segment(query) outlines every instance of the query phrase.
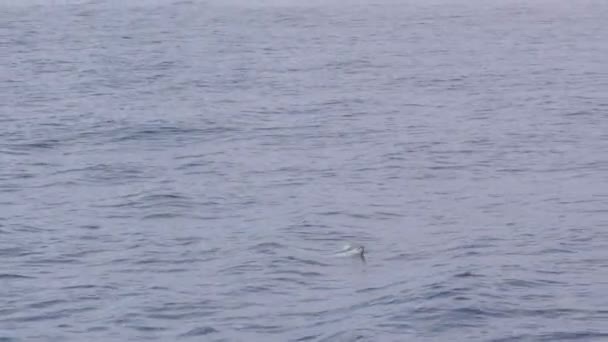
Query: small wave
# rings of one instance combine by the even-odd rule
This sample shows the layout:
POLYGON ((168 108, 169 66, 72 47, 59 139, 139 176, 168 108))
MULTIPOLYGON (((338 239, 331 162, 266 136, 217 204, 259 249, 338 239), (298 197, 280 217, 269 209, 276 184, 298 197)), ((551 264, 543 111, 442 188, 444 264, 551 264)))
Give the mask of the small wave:
POLYGON ((0 150, 0 154, 3 154, 17 156, 25 156, 29 154, 26 152, 15 151, 7 150, 0 150))
POLYGON ((70 317, 74 316, 76 314, 96 310, 96 307, 82 307, 78 308, 59 310, 42 314, 28 315, 11 318, 9 321, 22 323, 43 321, 54 320, 70 317))
POLYGON ((323 275, 322 273, 309 271, 286 270, 281 270, 279 271, 274 271, 270 272, 271 274, 276 275, 284 274, 297 275, 305 279, 308 278, 315 277, 319 277, 323 275))
POLYGON ((169 259, 147 258, 149 259, 145 259, 134 262, 134 264, 146 265, 147 264, 171 265, 191 264, 200 261, 200 260, 195 258, 175 259, 176 258, 169 259))
POLYGON ((104 286, 97 285, 91 284, 81 284, 77 285, 72 285, 63 287, 60 289, 67 290, 86 289, 112 289, 112 290, 116 289, 116 287, 104 285, 104 286))
POLYGON ((61 264, 82 264, 84 263, 80 260, 74 258, 70 258, 62 256, 58 256, 60 257, 52 258, 43 258, 30 260, 29 259, 28 264, 35 265, 40 265, 61 264))
POLYGON ((511 287, 530 288, 542 286, 553 285, 563 285, 563 283, 561 282, 550 280, 545 279, 537 280, 512 279, 511 279, 505 279, 503 284, 511 287))
POLYGON ((549 342, 566 340, 569 341, 592 341, 592 340, 608 338, 608 333, 585 331, 579 332, 558 332, 535 334, 523 334, 490 340, 493 342, 507 342, 530 341, 549 342))
POLYGON ((106 331, 110 329, 107 327, 99 326, 95 326, 93 327, 87 328, 86 332, 95 332, 106 331))
POLYGON ((94 224, 84 224, 86 225, 81 225, 80 228, 85 229, 92 230, 96 230, 102 228, 98 225, 94 224))
POLYGON ((309 284, 308 282, 289 277, 275 277, 269 279, 277 283, 285 284, 289 283, 294 285, 305 286, 309 284))
POLYGON ((319 342, 324 342, 347 341, 376 341, 377 336, 377 332, 371 330, 363 329, 351 329, 329 334, 326 336, 319 339, 319 342))
POLYGON ((149 326, 131 325, 127 325, 126 327, 142 332, 158 332, 167 330, 167 328, 163 327, 153 326, 149 326))
POLYGON ((35 277, 27 276, 16 274, 0 274, 0 279, 35 279, 35 277))
POLYGON ((10 146, 16 153, 23 152, 27 153, 33 150, 47 150, 57 148, 63 142, 55 139, 48 139, 29 143, 25 143, 10 145, 10 146))
POLYGON ((287 260, 291 263, 292 262, 294 262, 305 265, 321 266, 325 266, 329 265, 315 260, 310 259, 306 259, 294 257, 293 256, 289 256, 284 259, 287 260))
POLYGON ((97 184, 101 181, 114 184, 122 184, 127 181, 134 181, 147 179, 148 175, 145 169, 142 169, 141 165, 130 163, 115 163, 109 164, 102 163, 83 167, 65 169, 54 172, 53 175, 67 175, 71 174, 78 175, 77 180, 79 182, 85 182, 97 184))
POLYGON ((480 277, 482 277, 482 275, 474 273, 470 271, 466 271, 464 272, 455 274, 454 277, 459 278, 480 277))
POLYGON ((175 143, 179 143, 194 138, 201 138, 219 134, 238 131, 238 129, 231 127, 221 127, 199 128, 185 127, 173 125, 162 125, 148 124, 141 128, 133 127, 125 127, 111 132, 112 142, 148 141, 162 141, 166 140, 175 143))
POLYGON ((142 220, 150 220, 167 219, 176 218, 182 216, 181 214, 175 213, 156 213, 152 214, 146 215, 142 217, 142 220))
POLYGON ((30 304, 28 305, 30 308, 39 309, 50 307, 60 304, 67 303, 69 302, 65 300, 47 300, 49 301, 44 301, 30 304))
POLYGON ((242 274, 246 272, 263 271, 264 267, 256 262, 250 261, 252 262, 247 262, 240 265, 231 266, 220 270, 219 273, 226 274, 242 274))
POLYGON ((185 312, 177 312, 179 313, 167 312, 168 308, 154 308, 154 311, 151 313, 146 315, 146 317, 151 319, 172 320, 179 321, 195 319, 199 319, 203 317, 209 316, 216 313, 216 310, 203 309, 197 308, 191 308, 185 312))
POLYGON ((539 254, 550 254, 563 253, 570 254, 575 253, 575 251, 566 249, 558 248, 547 248, 540 251, 539 254))
POLYGON ((413 261, 428 258, 428 255, 420 253, 412 253, 402 252, 387 258, 384 260, 391 261, 404 259, 408 261, 413 261))
POLYGON ((218 333, 219 331, 212 327, 204 326, 206 327, 199 327, 192 329, 185 333, 180 335, 182 337, 204 336, 209 334, 218 333))
POLYGON ((271 255, 275 255, 279 250, 283 250, 287 247, 285 245, 275 242, 263 242, 250 247, 250 250, 263 254, 271 255))

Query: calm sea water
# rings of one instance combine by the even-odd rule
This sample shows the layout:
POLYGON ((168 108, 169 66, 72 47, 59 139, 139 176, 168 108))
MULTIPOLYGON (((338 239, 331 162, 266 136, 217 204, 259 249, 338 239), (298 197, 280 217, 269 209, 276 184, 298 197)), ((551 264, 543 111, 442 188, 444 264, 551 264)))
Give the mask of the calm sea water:
POLYGON ((234 1, 32 1, 0 1, 0 341, 608 341, 608 1, 510 0, 234 1), (368 261, 331 256, 347 242, 365 244, 368 261))

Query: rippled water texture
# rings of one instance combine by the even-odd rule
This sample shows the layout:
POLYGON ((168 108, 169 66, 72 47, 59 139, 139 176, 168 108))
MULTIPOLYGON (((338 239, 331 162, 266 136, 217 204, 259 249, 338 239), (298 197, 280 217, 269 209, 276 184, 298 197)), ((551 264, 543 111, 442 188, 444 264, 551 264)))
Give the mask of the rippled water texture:
POLYGON ((17 341, 608 341, 608 2, 601 0, 508 0, 356 1, 336 0, 84 1, 2 0, 0 12, 0 342, 17 341), (366 262, 356 257, 337 258, 335 253, 348 243, 365 245, 366 262))

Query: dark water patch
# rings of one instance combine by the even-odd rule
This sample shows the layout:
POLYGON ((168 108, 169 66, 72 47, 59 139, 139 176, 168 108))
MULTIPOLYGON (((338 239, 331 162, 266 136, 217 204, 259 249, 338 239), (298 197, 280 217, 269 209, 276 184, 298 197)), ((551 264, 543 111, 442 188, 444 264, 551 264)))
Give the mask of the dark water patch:
POLYGON ((223 154, 221 153, 211 153, 207 154, 187 154, 175 156, 172 158, 175 160, 189 160, 193 159, 196 161, 191 161, 195 163, 201 160, 205 160, 207 158, 211 156, 217 156, 223 154))
MULTIPOLYGON (((101 208, 123 208, 146 209, 156 209, 156 208, 165 210, 168 208, 191 208, 198 204, 188 197, 177 194, 167 193, 165 194, 131 194, 121 197, 119 200, 115 199, 108 202, 95 204, 94 207, 101 208)), ((155 213, 143 216, 145 217, 152 215, 151 218, 155 218, 153 215, 157 215, 172 217, 171 215, 175 215, 177 213, 167 212, 165 213, 155 213)))
POLYGON ((413 294, 417 300, 425 300, 436 299, 453 298, 459 296, 468 296, 479 292, 477 290, 480 284, 474 283, 467 286, 461 286, 462 282, 456 283, 454 281, 450 280, 451 281, 437 282, 429 284, 422 287, 413 294))
POLYGON ((29 155, 29 152, 27 152, 8 150, 2 149, 1 151, 0 149, 0 154, 2 154, 14 156, 25 156, 29 155))
POLYGON ((100 225, 92 224, 84 224, 86 225, 81 225, 80 228, 90 230, 97 230, 101 228, 101 226, 100 225))
POLYGON ((449 298, 453 298, 460 295, 461 294, 469 292, 471 290, 466 288, 464 289, 449 289, 436 291, 428 292, 426 296, 427 299, 434 299, 449 298))
POLYGON ((207 317, 211 316, 217 312, 217 310, 211 310, 203 307, 201 308, 191 309, 186 312, 180 313, 173 313, 166 309, 157 309, 155 313, 148 314, 146 317, 148 318, 162 320, 176 320, 180 321, 194 319, 199 319, 202 317, 207 317))
POLYGON ((359 341, 374 341, 377 334, 371 329, 356 329, 348 329, 341 331, 329 334, 325 334, 325 336, 320 338, 318 341, 321 342, 346 341, 350 341, 354 342, 359 341))
POLYGON ((28 315, 7 319, 7 321, 13 322, 26 323, 30 323, 42 321, 56 320, 71 317, 76 314, 82 314, 89 311, 93 311, 98 308, 92 307, 80 307, 78 308, 74 308, 55 311, 44 313, 45 314, 28 315))
POLYGON ((507 317, 508 315, 502 310, 495 308, 486 308, 474 306, 467 306, 463 307, 452 309, 445 312, 445 316, 450 317, 455 321, 463 322, 461 321, 470 321, 472 326, 478 326, 479 321, 483 321, 491 319, 493 317, 498 318, 507 317))
POLYGON ((295 275, 299 276, 304 279, 315 277, 319 277, 323 276, 323 274, 318 272, 303 271, 293 270, 279 270, 277 271, 273 271, 269 272, 270 274, 275 275, 295 275))
POLYGON ((28 260, 26 263, 30 265, 37 266, 51 265, 68 264, 74 265, 83 264, 83 261, 78 259, 65 257, 60 255, 59 257, 47 258, 36 258, 28 260))
MULTIPOLYGON (((272 277, 268 279, 271 280, 278 284, 279 283, 287 285, 291 284, 292 285, 304 286, 309 284, 309 282, 298 279, 291 277, 272 277)), ((302 274, 297 274, 300 275, 302 274)))
POLYGON ((198 262, 202 260, 195 258, 185 258, 181 259, 169 258, 168 257, 163 259, 155 258, 149 258, 137 261, 131 260, 131 263, 136 264, 144 264, 142 265, 151 264, 174 265, 187 264, 193 264, 198 262))
POLYGON ((323 211, 325 212, 321 212, 317 213, 318 215, 327 216, 334 216, 343 214, 343 212, 339 211, 323 211))
POLYGON ((392 331, 398 334, 404 334, 404 333, 413 331, 413 325, 405 322, 408 318, 403 318, 399 317, 399 318, 394 320, 396 320, 400 322, 390 323, 383 323, 377 324, 377 327, 382 328, 380 329, 384 330, 392 331))
MULTIPOLYGON (((417 253, 409 252, 401 252, 403 253, 398 253, 387 258, 385 259, 388 261, 394 261, 398 260, 413 261, 427 259, 429 256, 424 253, 420 253, 416 252, 417 253)), ((445 264, 440 265, 445 267, 445 264)))
POLYGON ((153 214, 146 215, 142 217, 142 220, 151 220, 170 219, 177 218, 183 215, 176 213, 155 213, 153 214))
MULTIPOLYGON (((336 244, 334 248, 336 252, 343 248, 349 241, 363 241, 364 239, 359 235, 349 231, 345 231, 332 227, 301 225, 303 226, 292 226, 287 228, 288 231, 304 241, 319 242, 332 242, 336 244)), ((304 248, 314 252, 319 253, 320 251, 316 249, 304 248)))
MULTIPOLYGON (((598 311, 584 310, 575 309, 567 308, 557 308, 535 309, 515 308, 517 309, 503 310, 507 313, 512 317, 541 317, 551 319, 556 319, 560 318, 574 320, 578 319, 583 320, 598 313, 598 311)), ((553 296, 539 296, 546 300, 550 300, 553 296)))
POLYGON ((286 326, 274 324, 266 324, 248 323, 243 325, 240 329, 244 331, 251 332, 262 333, 266 334, 279 333, 287 330, 286 326))
POLYGON ((65 169, 56 171, 53 175, 60 175, 64 176, 71 175, 77 176, 72 182, 79 184, 85 183, 98 185, 102 184, 106 185, 113 184, 123 184, 127 181, 142 181, 151 177, 152 177, 150 170, 138 164, 125 163, 104 164, 97 164, 81 167, 65 169))
POLYGON ((381 211, 377 211, 370 215, 371 216, 377 219, 384 219, 389 220, 397 218, 404 217, 405 215, 401 213, 391 212, 381 211))
POLYGON ((139 200, 145 202, 165 201, 180 200, 184 200, 189 199, 189 198, 180 194, 174 193, 165 193, 161 194, 151 194, 142 196, 139 200))
POLYGON ((167 328, 163 327, 156 326, 136 325, 125 325, 125 327, 141 332, 159 332, 168 330, 167 328))
POLYGON ((8 247, 6 248, 0 248, 0 256, 4 257, 21 256, 27 255, 29 254, 28 250, 22 247, 8 247))
POLYGON ((549 333, 527 334, 514 335, 512 336, 490 340, 493 342, 505 342, 528 341, 544 341, 548 342, 555 341, 602 341, 608 338, 608 333, 593 331, 582 331, 578 332, 553 332, 549 333))
POLYGON ((542 280, 534 279, 527 280, 525 279, 507 279, 501 282, 501 287, 506 287, 527 288, 531 288, 547 286, 555 286, 564 285, 564 283, 562 282, 546 279, 540 279, 542 280))
POLYGON ((478 242, 480 243, 468 243, 454 247, 452 247, 445 250, 448 251, 460 251, 472 249, 489 249, 497 247, 495 244, 487 243, 482 243, 478 242))
POLYGON ((219 273, 226 274, 242 274, 246 272, 258 272, 263 270, 264 268, 262 265, 255 261, 249 261, 251 262, 246 262, 240 265, 236 265, 227 267, 219 270, 219 273))
POLYGON ((280 243, 274 242, 261 242, 249 248, 250 250, 263 254, 275 255, 278 251, 283 250, 287 248, 288 247, 280 243))
POLYGON ((34 185, 29 186, 26 188, 33 189, 44 189, 61 187, 66 188, 77 186, 81 184, 79 181, 66 180, 62 180, 60 181, 55 181, 43 183, 44 184, 34 185))
POLYGON ((60 304, 64 304, 69 302, 65 300, 61 300, 57 299, 58 300, 50 300, 34 303, 28 305, 28 307, 35 309, 41 309, 53 306, 60 304))
POLYGON ((109 327, 101 326, 93 326, 95 327, 90 327, 85 330, 88 332, 101 332, 110 330, 110 328, 109 327))
POLYGON ((482 255, 483 253, 476 251, 465 251, 467 252, 463 252, 455 254, 456 259, 457 258, 464 257, 476 257, 482 255))
POLYGON ((86 257, 97 254, 102 253, 107 251, 105 250, 83 250, 81 251, 66 253, 62 254, 62 257, 68 259, 72 259, 76 260, 80 258, 86 257))
POLYGON ((192 269, 190 268, 171 268, 167 269, 161 269, 157 270, 157 272, 162 273, 169 273, 167 274, 174 273, 187 273, 192 271, 192 269))
POLYGON ((48 140, 43 140, 35 142, 27 143, 14 144, 10 146, 13 149, 19 151, 27 151, 27 153, 34 152, 41 150, 50 150, 58 148, 62 144, 62 140, 46 139, 48 140))
MULTIPOLYGON (((15 232, 30 233, 36 233, 41 234, 49 231, 51 229, 38 226, 20 224, 15 226, 14 225, 13 229, 15 232)), ((28 253, 30 251, 24 251, 24 253, 28 253)))
POLYGON ((35 277, 28 276, 16 274, 2 273, 4 274, 0 274, 0 280, 21 279, 35 279, 35 277))
POLYGON ((576 117, 583 116, 591 116, 597 114, 592 111, 575 111, 571 112, 565 113, 562 115, 567 116, 572 116, 576 117))
POLYGON ((360 289, 359 289, 355 292, 359 293, 367 293, 382 292, 387 290, 390 288, 394 288, 404 284, 406 282, 397 282, 395 283, 391 283, 381 286, 368 287, 360 289))
POLYGON ((566 249, 558 248, 547 248, 538 252, 538 254, 554 254, 559 253, 572 254, 577 252, 575 251, 566 249))
POLYGON ((405 303, 408 299, 404 297, 400 296, 390 295, 385 295, 378 297, 361 303, 355 304, 350 307, 353 309, 364 309, 369 307, 386 306, 392 306, 405 303))
POLYGON ((319 266, 327 266, 328 264, 315 260, 311 259, 300 258, 292 256, 289 256, 282 259, 278 262, 288 263, 292 265, 296 265, 298 264, 302 265, 319 266))
POLYGON ((127 127, 115 130, 112 134, 111 142, 135 142, 140 143, 147 142, 171 142, 171 144, 178 142, 183 142, 190 141, 194 139, 208 139, 219 134, 230 133, 236 133, 239 129, 232 127, 222 127, 200 128, 181 126, 177 126, 151 123, 142 127, 127 127))
POLYGON ((25 172, 23 171, 18 171, 20 172, 8 173, 0 174, 0 180, 7 180, 30 179, 35 178, 39 175, 32 173, 25 172))
POLYGON ((176 170, 186 170, 202 168, 201 172, 203 173, 207 173, 211 174, 218 173, 215 171, 211 171, 207 168, 212 167, 213 163, 205 161, 200 161, 198 162, 190 162, 182 164, 176 167, 176 170))
POLYGON ((320 334, 315 334, 313 335, 309 335, 298 338, 294 341, 299 342, 312 341, 320 337, 320 334))
MULTIPOLYGON (((119 203, 113 203, 93 204, 92 207, 95 208, 127 208, 131 207, 135 208, 138 204, 138 202, 136 201, 116 201, 119 203)), ((122 217, 120 216, 116 216, 116 218, 122 217)), ((130 217, 128 216, 123 216, 126 217, 130 217)))
POLYGON ((459 278, 465 278, 478 277, 482 277, 482 275, 480 274, 475 273, 470 271, 466 271, 464 272, 458 273, 454 275, 454 277, 459 278))
POLYGON ((566 272, 561 271, 551 270, 536 270, 536 273, 543 274, 557 275, 565 273, 566 272))
POLYGON ((116 287, 107 285, 86 284, 81 284, 77 285, 72 285, 61 287, 62 290, 75 290, 94 289, 99 289, 114 290, 118 289, 116 287))
POLYGON ((247 294, 259 294, 259 295, 280 293, 280 289, 266 285, 244 285, 237 288, 239 289, 228 291, 226 294, 235 296, 247 294))
POLYGON ((428 170, 439 171, 448 171, 459 170, 463 170, 467 169, 467 165, 439 165, 435 166, 431 166, 427 168, 428 170))

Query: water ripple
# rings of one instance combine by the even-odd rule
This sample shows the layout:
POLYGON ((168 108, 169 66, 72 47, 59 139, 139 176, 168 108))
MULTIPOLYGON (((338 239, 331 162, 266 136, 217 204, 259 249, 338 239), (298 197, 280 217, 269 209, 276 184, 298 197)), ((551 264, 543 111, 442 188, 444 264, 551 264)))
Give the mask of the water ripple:
POLYGON ((600 0, 569 2, 567 6, 547 6, 547 1, 372 1, 350 6, 343 1, 206 1, 160 0, 140 2, 96 1, 53 4, 39 0, 0 2, 2 77, 0 103, 0 341, 142 341, 161 340, 256 341, 606 341, 607 208, 606 99, 605 63, 608 3, 600 0), (366 261, 334 255, 347 243, 365 245, 366 261))

